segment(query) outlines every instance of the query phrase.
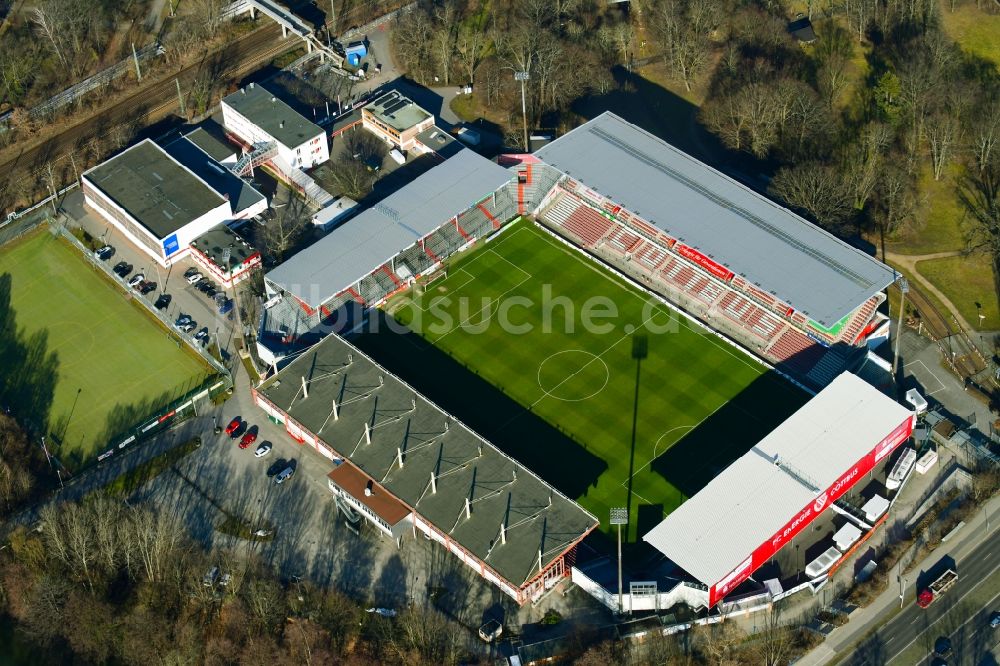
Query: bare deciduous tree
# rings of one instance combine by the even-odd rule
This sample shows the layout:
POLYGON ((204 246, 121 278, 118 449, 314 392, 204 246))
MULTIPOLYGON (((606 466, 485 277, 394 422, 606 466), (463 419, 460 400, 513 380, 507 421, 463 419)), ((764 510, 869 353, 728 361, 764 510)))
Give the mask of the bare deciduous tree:
MULTIPOLYGON (((256 227, 254 242, 257 247, 265 251, 280 263, 288 251, 296 246, 307 230, 311 222, 311 215, 303 198, 296 195, 292 195, 286 205, 278 210, 278 214, 264 225, 256 227)), ((347 161, 342 161, 334 165, 334 175, 338 174, 337 167, 347 161)), ((347 196, 353 196, 349 191, 347 196)))
POLYGON ((770 191, 792 207, 801 210, 826 229, 839 230, 851 213, 851 199, 841 174, 834 168, 818 162, 808 162, 801 165, 781 168, 771 183, 770 191))

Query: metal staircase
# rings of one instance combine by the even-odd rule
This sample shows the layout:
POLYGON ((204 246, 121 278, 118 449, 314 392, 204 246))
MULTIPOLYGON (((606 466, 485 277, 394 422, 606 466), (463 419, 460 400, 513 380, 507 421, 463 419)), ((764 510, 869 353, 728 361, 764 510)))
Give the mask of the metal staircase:
POLYGON ((273 142, 260 142, 253 145, 251 152, 244 153, 237 163, 234 165, 233 170, 238 176, 243 176, 254 168, 275 157, 278 153, 277 143, 273 142))

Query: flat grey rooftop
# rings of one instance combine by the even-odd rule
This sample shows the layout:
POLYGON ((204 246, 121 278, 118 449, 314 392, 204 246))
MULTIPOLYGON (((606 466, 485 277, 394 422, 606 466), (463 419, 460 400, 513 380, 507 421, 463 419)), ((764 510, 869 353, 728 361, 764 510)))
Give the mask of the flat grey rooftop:
POLYGON ((234 215, 264 200, 265 196, 248 183, 220 164, 187 137, 182 137, 165 145, 164 148, 173 158, 193 172, 218 193, 228 197, 234 215))
POLYGON ((225 199, 153 141, 146 139, 84 173, 84 176, 156 237, 162 239, 201 216, 225 203, 225 199))
MULTIPOLYGON (((757 547, 771 539, 794 517, 882 444, 886 438, 911 417, 910 411, 855 375, 845 372, 741 457, 643 537, 680 567, 710 587, 738 567, 757 547)), ((887 456, 892 447, 881 452, 887 456)))
POLYGON ((191 245, 208 257, 218 266, 225 268, 224 263, 224 257, 226 249, 230 250, 229 270, 239 266, 251 256, 256 253, 255 249, 241 237, 225 225, 217 225, 192 241, 191 245))
POLYGON ((358 467, 429 522, 514 585, 521 586, 539 572, 539 549, 543 568, 598 525, 596 518, 412 389, 336 334, 328 336, 261 386, 257 392, 358 467), (332 404, 335 399, 339 406, 338 418, 332 418, 332 404), (372 426, 370 444, 365 438, 365 423, 372 426), (506 525, 506 540, 501 538, 501 525, 506 525), (308 398, 303 392, 303 377, 307 385, 308 398), (466 498, 471 504, 467 515, 466 498))
POLYGON ((230 158, 235 158, 237 153, 237 149, 222 139, 216 136, 202 127, 199 127, 183 136, 190 141, 215 160, 221 162, 230 158))
POLYGON ((285 103, 259 84, 248 84, 247 86, 225 97, 223 101, 279 142, 290 148, 294 148, 319 135, 323 135, 323 129, 306 119, 285 103))
POLYGON ((512 173, 470 150, 461 150, 453 157, 434 167, 380 202, 335 229, 328 235, 267 273, 267 279, 312 307, 318 307, 489 194, 511 180, 512 173))
POLYGON ((788 304, 824 326, 829 328, 896 279, 895 271, 802 218, 608 111, 537 151, 538 158, 641 217, 788 304))
POLYGON ((429 148, 442 157, 449 158, 453 156, 464 148, 462 143, 436 125, 432 126, 416 134, 416 140, 429 148))
POLYGON ((396 90, 388 92, 366 105, 364 109, 370 112, 380 121, 400 132, 409 129, 431 117, 429 113, 396 90))

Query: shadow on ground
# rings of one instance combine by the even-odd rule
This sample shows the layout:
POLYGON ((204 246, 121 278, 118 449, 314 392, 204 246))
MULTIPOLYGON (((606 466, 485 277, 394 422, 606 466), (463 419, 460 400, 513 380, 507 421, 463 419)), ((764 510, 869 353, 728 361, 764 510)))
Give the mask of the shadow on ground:
POLYGON ((57 353, 48 349, 48 331, 44 329, 28 336, 17 324, 16 311, 11 307, 12 278, 9 273, 0 275, 0 356, 3 360, 0 375, 0 407, 14 416, 20 423, 36 433, 45 433, 49 425, 49 416, 59 375, 60 360, 57 353))
POLYGON ((465 424, 540 476, 570 498, 581 497, 606 469, 607 464, 568 436, 561 432, 443 352, 413 333, 392 332, 381 311, 378 326, 368 328, 379 332, 369 332, 354 338, 352 342, 420 392, 449 412, 458 415, 465 424))
POLYGON ((651 468, 680 490, 687 497, 692 497, 734 461, 743 455, 806 402, 811 397, 774 372, 767 372, 759 377, 705 420, 651 464, 651 468))

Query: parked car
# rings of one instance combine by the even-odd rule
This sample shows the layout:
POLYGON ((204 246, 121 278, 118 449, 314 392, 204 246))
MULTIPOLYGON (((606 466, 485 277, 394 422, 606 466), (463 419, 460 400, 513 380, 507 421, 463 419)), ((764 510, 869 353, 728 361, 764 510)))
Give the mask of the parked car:
POLYGON ((145 281, 139 285, 138 290, 142 295, 146 295, 156 290, 157 286, 157 283, 152 281, 145 281))
POLYGON ((210 286, 209 288, 204 291, 205 295, 210 298, 214 298, 218 292, 215 288, 210 286))
POLYGON ((137 273, 128 280, 128 285, 133 288, 137 288, 141 283, 145 281, 145 276, 141 273, 137 273))
POLYGON ((175 322, 175 327, 178 327, 183 324, 193 321, 192 317, 189 315, 181 313, 177 320, 175 322))
POLYGON ((247 431, 248 425, 247 421, 240 421, 236 428, 229 433, 230 438, 235 440, 239 438, 247 431))
POLYGON ((196 289, 204 294, 208 289, 213 287, 211 281, 203 279, 196 284, 196 289))
POLYGON ((162 293, 157 299, 154 304, 155 308, 161 310, 166 309, 169 305, 173 297, 170 294, 162 293))
POLYGON ((109 245, 106 245, 94 251, 94 256, 104 261, 105 261, 112 257, 116 252, 115 248, 109 245))
POLYGON ((272 448, 272 443, 268 441, 264 441, 257 447, 254 454, 256 458, 260 458, 265 456, 271 452, 272 448))
POLYGON ((196 333, 194 337, 195 340, 203 342, 203 345, 209 339, 208 327, 204 327, 196 333))
POLYGON ((990 621, 990 627, 994 629, 1000 627, 1000 612, 994 612, 990 621))
POLYGON ((235 417, 228 425, 225 430, 226 435, 231 435, 239 426, 242 421, 240 417, 235 417))
POLYGON ((228 313, 233 309, 233 300, 228 298, 227 298, 225 302, 219 305, 218 312, 221 316, 228 313))
POLYGON ((189 275, 186 274, 185 277, 188 283, 193 285, 204 279, 201 273, 197 271, 189 275))
POLYGON ((288 466, 288 461, 283 458, 279 458, 270 465, 266 472, 268 478, 273 477, 283 470, 288 466))
POLYGON ((293 459, 284 469, 275 476, 274 481, 278 486, 288 479, 292 477, 295 472, 295 462, 293 459))
POLYGON ((216 583, 218 579, 220 574, 219 567, 214 566, 204 575, 203 580, 203 585, 206 587, 212 587, 216 583))
POLYGON ((258 434, 258 430, 257 426, 253 426, 243 435, 239 444, 239 449, 247 449, 256 441, 258 434))
POLYGON ((184 275, 183 273, 184 278, 187 278, 192 275, 199 272, 199 269, 195 267, 189 267, 189 268, 185 270, 184 275))
POLYGON ((133 268, 133 266, 125 261, 120 261, 113 267, 113 272, 123 278, 131 272, 133 268))

